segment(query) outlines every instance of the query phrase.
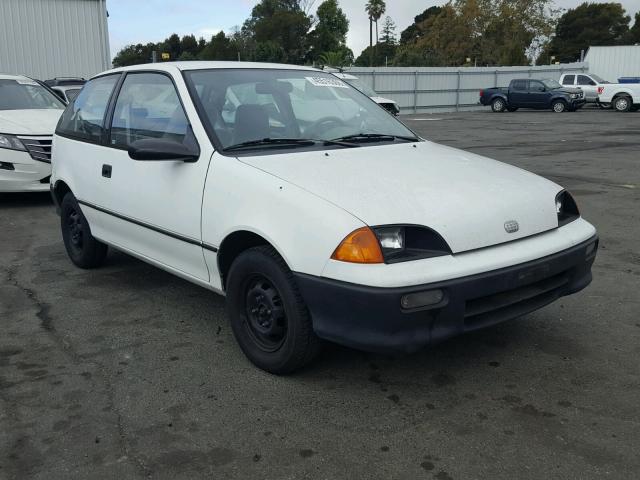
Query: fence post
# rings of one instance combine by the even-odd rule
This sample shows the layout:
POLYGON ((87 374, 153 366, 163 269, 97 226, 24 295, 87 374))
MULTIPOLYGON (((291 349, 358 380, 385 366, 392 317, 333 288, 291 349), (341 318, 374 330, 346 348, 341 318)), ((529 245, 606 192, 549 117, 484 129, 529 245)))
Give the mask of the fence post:
POLYGON ((418 73, 417 68, 414 73, 414 114, 417 113, 418 95, 418 73))
POLYGON ((494 87, 497 88, 498 86, 498 70, 495 70, 494 73, 494 87))
POLYGON ((456 97, 456 104, 455 106, 456 112, 459 111, 459 98, 460 94, 461 78, 461 73, 459 69, 458 68, 457 74, 457 78, 456 97))
POLYGON ((375 70, 373 70, 372 73, 372 88, 375 92, 376 88, 376 79, 375 70))

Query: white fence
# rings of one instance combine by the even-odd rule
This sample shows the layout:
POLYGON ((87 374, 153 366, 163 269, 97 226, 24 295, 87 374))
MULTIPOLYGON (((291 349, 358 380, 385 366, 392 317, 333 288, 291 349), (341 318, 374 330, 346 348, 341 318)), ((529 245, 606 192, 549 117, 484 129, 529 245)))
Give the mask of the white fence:
POLYGON ((553 79, 558 80, 563 73, 588 71, 588 63, 572 63, 568 64, 537 66, 497 67, 378 67, 374 68, 364 67, 352 67, 345 71, 360 78, 382 96, 395 100, 400 107, 402 113, 417 113, 434 110, 447 111, 468 110, 478 106, 479 90, 483 88, 507 86, 512 79, 521 78, 553 79))

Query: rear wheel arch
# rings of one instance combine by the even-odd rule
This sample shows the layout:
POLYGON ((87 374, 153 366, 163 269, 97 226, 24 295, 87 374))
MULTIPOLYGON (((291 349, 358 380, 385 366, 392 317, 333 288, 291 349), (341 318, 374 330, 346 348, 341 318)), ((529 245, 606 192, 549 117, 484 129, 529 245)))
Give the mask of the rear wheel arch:
POLYGON ((222 289, 226 291, 226 284, 231 266, 237 257, 245 251, 251 248, 259 246, 268 246, 274 249, 282 257, 285 262, 284 258, 277 248, 268 240, 259 234, 248 230, 238 230, 227 235, 219 246, 217 254, 217 260, 218 268, 221 279, 222 289))

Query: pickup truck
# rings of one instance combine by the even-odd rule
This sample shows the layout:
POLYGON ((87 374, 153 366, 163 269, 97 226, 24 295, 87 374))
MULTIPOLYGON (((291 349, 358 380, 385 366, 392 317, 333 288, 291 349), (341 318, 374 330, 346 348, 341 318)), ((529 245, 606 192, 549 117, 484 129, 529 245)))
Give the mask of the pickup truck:
POLYGON ((610 104, 602 103, 599 102, 598 93, 598 89, 603 86, 611 83, 592 73, 576 73, 575 72, 561 75, 559 83, 565 87, 574 87, 579 88, 584 92, 586 103, 595 103, 602 108, 610 108, 610 104))
POLYGON ((635 111, 640 109, 640 84, 624 83, 620 83, 618 84, 609 84, 599 87, 598 90, 599 101, 602 103, 611 103, 615 110, 621 112, 635 111))
POLYGON ((490 105, 494 112, 502 112, 506 110, 513 112, 519 108, 550 109, 555 112, 574 111, 582 107, 585 103, 584 93, 580 89, 564 87, 554 80, 515 79, 510 82, 509 88, 492 88, 480 90, 480 104, 485 105, 490 105))

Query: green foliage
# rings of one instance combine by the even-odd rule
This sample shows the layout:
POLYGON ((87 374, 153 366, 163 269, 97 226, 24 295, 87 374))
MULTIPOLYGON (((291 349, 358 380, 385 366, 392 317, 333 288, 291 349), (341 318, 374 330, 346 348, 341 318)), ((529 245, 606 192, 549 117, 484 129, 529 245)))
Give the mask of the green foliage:
POLYGON ((304 63, 307 51, 307 34, 311 26, 312 20, 301 8, 298 0, 262 0, 253 8, 250 18, 246 20, 242 28, 256 43, 254 52, 255 60, 260 61, 269 61, 293 63, 304 63))
POLYGON ((328 66, 338 68, 340 68, 351 65, 353 62, 353 54, 351 50, 345 47, 341 49, 336 51, 325 52, 320 55, 318 59, 318 63, 323 66, 328 66))
POLYGON ((308 56, 312 60, 318 60, 323 53, 334 53, 342 55, 344 57, 346 53, 346 37, 349 26, 349 22, 345 14, 339 7, 337 0, 326 0, 319 5, 316 14, 317 23, 313 31, 309 33, 309 42, 311 49, 308 56))
POLYGON ((565 62, 571 62, 579 59, 581 50, 586 50, 590 46, 597 46, 618 45, 630 41, 629 34, 629 26, 630 18, 620 3, 591 3, 585 2, 574 9, 570 9, 560 17, 556 28, 555 35, 546 47, 538 59, 538 63, 549 63, 553 55, 556 61, 565 62))
POLYGON ((638 44, 640 43, 640 11, 635 14, 634 24, 633 27, 629 29, 622 42, 629 45, 638 44))
POLYGON ((437 11, 428 9, 423 13, 424 19, 413 28, 403 31, 404 40, 394 61, 396 66, 413 65, 416 61, 419 65, 444 66, 459 66, 467 64, 488 65, 520 65, 528 63, 527 54, 536 40, 551 35, 555 22, 555 12, 552 8, 553 0, 451 0, 437 11))
POLYGON ((382 33, 380 40, 383 43, 394 45, 397 43, 396 32, 395 34, 396 26, 391 17, 387 16, 383 24, 382 33))
POLYGON ((422 13, 414 17, 414 23, 410 25, 404 30, 401 33, 400 40, 400 44, 405 45, 416 41, 424 35, 424 31, 425 23, 430 17, 434 17, 440 14, 442 7, 436 6, 432 6, 423 11, 422 13))
POLYGON ((367 47, 355 60, 354 64, 358 66, 384 66, 387 64, 390 66, 394 64, 394 58, 396 54, 397 46, 393 44, 388 44, 380 42, 372 47, 367 47))

